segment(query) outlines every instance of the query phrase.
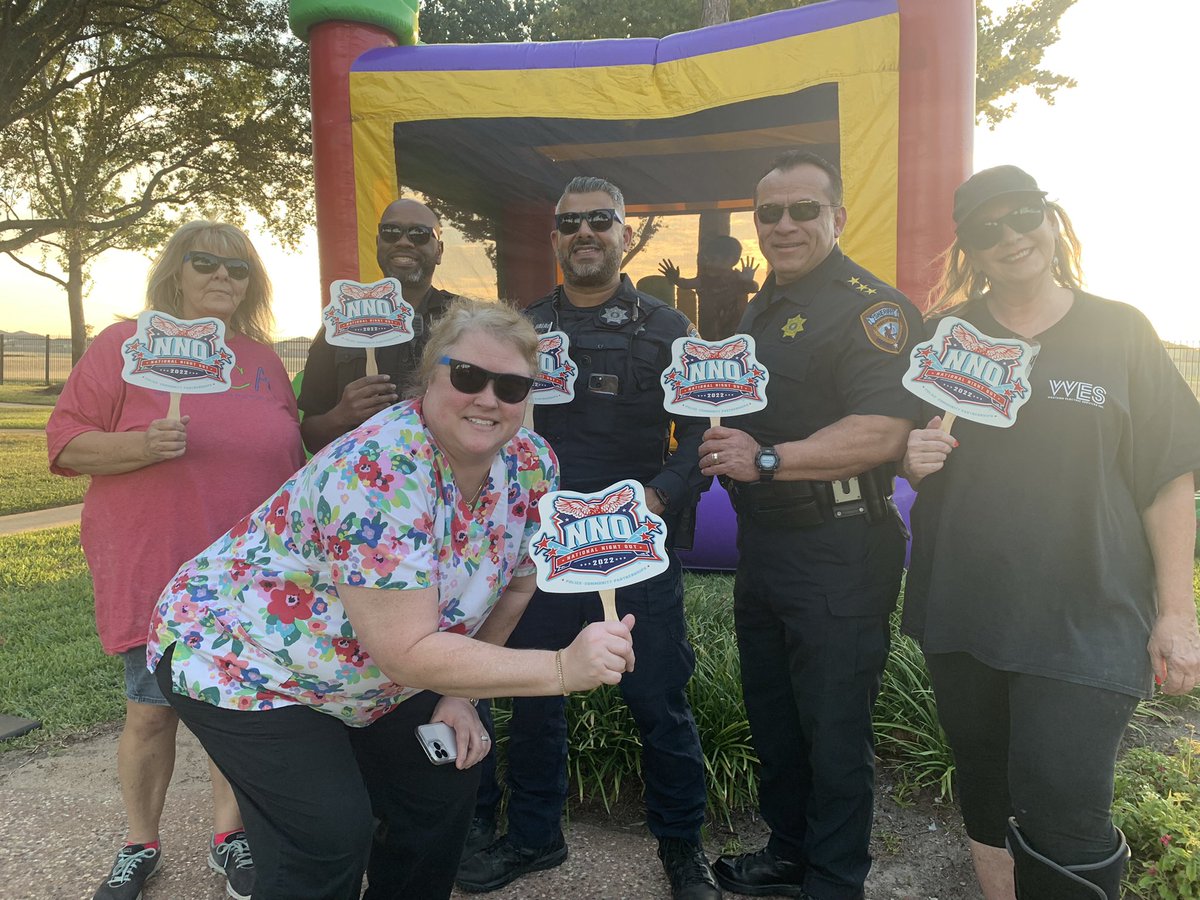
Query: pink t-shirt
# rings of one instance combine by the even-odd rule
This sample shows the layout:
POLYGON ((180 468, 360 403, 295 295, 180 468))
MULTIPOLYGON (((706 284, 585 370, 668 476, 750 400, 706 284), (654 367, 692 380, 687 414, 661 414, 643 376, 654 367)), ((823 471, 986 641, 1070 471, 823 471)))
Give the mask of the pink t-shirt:
MULTIPOLYGON (((186 453, 180 458, 156 463, 125 474, 92 476, 84 501, 81 541, 93 578, 97 627, 104 650, 112 655, 146 643, 151 614, 159 595, 181 564, 197 554, 276 490, 304 462, 294 395, 284 367, 271 348, 240 335, 230 335, 226 342, 236 357, 231 390, 220 394, 183 395, 180 414, 189 417, 186 453)), ((51 471, 68 476, 81 474, 56 464, 57 456, 74 437, 89 431, 116 432, 144 431, 153 420, 165 417, 170 394, 130 385, 121 378, 121 344, 135 333, 136 322, 119 322, 100 333, 71 373, 46 427, 51 471)))

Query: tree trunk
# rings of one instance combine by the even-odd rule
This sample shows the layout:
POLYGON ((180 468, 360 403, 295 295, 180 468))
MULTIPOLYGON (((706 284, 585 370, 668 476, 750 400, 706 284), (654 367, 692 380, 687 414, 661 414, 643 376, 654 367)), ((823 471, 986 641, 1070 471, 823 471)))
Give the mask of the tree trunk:
POLYGON ((83 283, 83 251, 81 237, 76 231, 67 236, 67 291, 72 343, 72 366, 78 362, 86 348, 86 333, 82 301, 83 283))
POLYGON ((701 25, 705 26, 728 22, 730 6, 729 0, 703 0, 701 21, 701 25))

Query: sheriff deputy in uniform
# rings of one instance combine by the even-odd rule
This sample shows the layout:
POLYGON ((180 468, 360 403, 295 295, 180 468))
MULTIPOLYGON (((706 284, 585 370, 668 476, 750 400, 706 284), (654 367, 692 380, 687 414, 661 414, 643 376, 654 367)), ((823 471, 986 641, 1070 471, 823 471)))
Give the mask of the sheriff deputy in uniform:
MULTIPOLYGON (((619 268, 632 238, 619 188, 600 178, 573 178, 558 203, 551 240, 563 273, 563 284, 526 310, 539 333, 564 332, 569 336, 569 354, 578 371, 574 399, 567 404, 535 406, 534 425, 559 457, 562 489, 591 493, 627 477, 642 482, 650 511, 665 517, 670 547, 708 482, 698 471, 697 450, 705 423, 700 419, 674 418, 677 451, 669 455, 671 416, 664 410, 660 374, 667 367, 673 340, 696 332, 683 314, 635 288, 619 268)), ((681 566, 673 552, 667 572, 616 592, 617 614, 635 613, 634 646, 638 665, 622 679, 621 691, 642 736, 647 825, 659 841, 659 854, 676 900, 709 900, 721 897, 699 839, 706 803, 704 764, 697 728, 684 691, 696 661, 686 634, 681 566)), ((508 736, 508 833, 464 859, 456 881, 470 892, 494 891, 526 873, 558 866, 568 854, 559 823, 567 793, 567 735, 564 697, 515 698, 508 736)), ((603 617, 597 594, 544 594, 538 590, 508 642, 508 647, 559 648, 569 642, 585 623, 603 617)), ((487 757, 468 852, 492 834, 500 792, 487 757)))
POLYGON ((436 214, 421 202, 401 198, 385 207, 377 231, 377 262, 384 275, 400 280, 403 297, 414 309, 412 341, 375 349, 379 375, 366 375, 366 349, 328 345, 322 328, 309 348, 298 404, 304 415, 300 430, 306 447, 312 454, 396 401, 419 362, 432 322, 441 315, 456 295, 432 287, 432 277, 442 258, 441 224, 436 214))
POLYGON ((868 848, 873 812, 874 759, 871 715, 889 648, 889 615, 897 599, 905 546, 903 527, 890 502, 892 463, 903 455, 907 436, 920 414, 919 402, 901 386, 911 344, 921 338, 921 316, 904 296, 846 257, 837 244, 847 220, 840 172, 820 156, 794 150, 778 158, 755 188, 755 221, 760 248, 773 271, 748 307, 739 330, 754 337, 757 358, 771 372, 765 410, 736 418, 737 427, 710 428, 700 449, 703 474, 718 476, 730 489, 738 516, 740 561, 733 594, 744 696, 755 749, 761 761, 759 804, 772 833, 764 850, 719 859, 713 868, 722 887, 746 895, 780 895, 830 900, 861 898, 870 863, 868 848))

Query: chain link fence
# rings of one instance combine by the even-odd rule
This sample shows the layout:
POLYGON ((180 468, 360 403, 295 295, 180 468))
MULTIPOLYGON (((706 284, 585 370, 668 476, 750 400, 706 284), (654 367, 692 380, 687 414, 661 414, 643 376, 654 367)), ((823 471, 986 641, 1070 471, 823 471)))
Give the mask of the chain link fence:
MULTIPOLYGON (((0 332, 0 383, 59 384, 65 381, 71 369, 71 342, 69 337, 0 332)), ((1196 395, 1200 398, 1200 341, 1192 342, 1163 341, 1168 353, 1196 395)), ((274 346, 291 378, 303 369, 311 338, 299 337, 275 342, 274 346)))

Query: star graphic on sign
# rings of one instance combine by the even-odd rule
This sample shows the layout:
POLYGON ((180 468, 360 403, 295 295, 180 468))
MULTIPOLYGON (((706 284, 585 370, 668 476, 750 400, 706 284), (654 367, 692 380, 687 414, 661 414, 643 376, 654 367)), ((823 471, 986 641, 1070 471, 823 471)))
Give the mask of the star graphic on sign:
POLYGON ((605 309, 602 313, 600 317, 607 325, 620 325, 627 321, 629 317, 627 311, 618 306, 612 306, 605 309))
POLYGON ((786 321, 782 329, 782 336, 786 338, 793 338, 803 331, 806 319, 800 315, 797 315, 786 321))

